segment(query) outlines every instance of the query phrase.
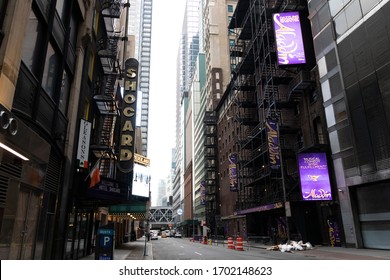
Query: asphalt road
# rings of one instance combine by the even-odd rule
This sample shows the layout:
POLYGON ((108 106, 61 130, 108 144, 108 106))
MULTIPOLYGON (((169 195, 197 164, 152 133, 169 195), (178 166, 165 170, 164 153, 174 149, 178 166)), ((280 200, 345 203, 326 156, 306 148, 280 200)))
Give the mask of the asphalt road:
POLYGON ((152 240, 153 252, 153 259, 156 260, 305 260, 316 259, 315 257, 307 256, 304 254, 288 253, 284 253, 277 251, 271 251, 259 248, 244 248, 244 251, 238 251, 229 249, 221 244, 217 245, 207 245, 196 242, 191 242, 187 239, 182 238, 163 238, 159 237, 158 240, 152 240))

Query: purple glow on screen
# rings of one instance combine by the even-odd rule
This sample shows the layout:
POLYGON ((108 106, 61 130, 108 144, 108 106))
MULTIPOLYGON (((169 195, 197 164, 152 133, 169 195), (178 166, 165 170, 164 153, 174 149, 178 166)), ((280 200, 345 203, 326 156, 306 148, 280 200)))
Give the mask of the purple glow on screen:
POLYGON ((331 187, 329 177, 327 162, 325 153, 306 153, 302 154, 298 154, 298 159, 300 178, 301 185, 302 195, 303 200, 332 200, 331 187))
POLYGON ((276 41, 278 60, 278 65, 287 65, 302 64, 306 63, 305 54, 299 15, 299 12, 287 12, 285 13, 279 13, 273 14, 273 18, 276 41))

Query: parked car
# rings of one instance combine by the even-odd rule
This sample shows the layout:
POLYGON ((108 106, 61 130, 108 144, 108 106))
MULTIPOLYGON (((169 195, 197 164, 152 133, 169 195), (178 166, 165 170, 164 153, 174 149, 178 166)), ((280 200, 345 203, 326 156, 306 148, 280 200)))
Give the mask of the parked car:
POLYGON ((154 231, 154 230, 150 232, 151 240, 158 240, 158 231, 154 231))
POLYGON ((177 238, 181 238, 182 236, 180 232, 176 232, 174 237, 177 238))

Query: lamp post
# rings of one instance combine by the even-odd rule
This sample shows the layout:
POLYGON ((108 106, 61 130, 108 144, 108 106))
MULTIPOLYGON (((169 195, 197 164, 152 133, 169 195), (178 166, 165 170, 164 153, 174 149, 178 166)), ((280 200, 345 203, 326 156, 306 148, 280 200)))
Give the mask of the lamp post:
POLYGON ((150 197, 151 199, 150 184, 151 178, 149 175, 148 190, 148 200, 146 205, 146 209, 145 220, 146 218, 145 232, 144 236, 145 236, 144 256, 147 256, 147 248, 147 233, 150 237, 149 224, 149 218, 150 220, 149 214, 149 210, 151 201, 150 197))

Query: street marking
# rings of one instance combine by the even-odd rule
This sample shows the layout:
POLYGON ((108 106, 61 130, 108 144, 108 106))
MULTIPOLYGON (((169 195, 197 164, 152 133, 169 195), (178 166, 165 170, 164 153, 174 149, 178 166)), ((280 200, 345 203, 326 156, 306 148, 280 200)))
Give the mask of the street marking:
POLYGON ((197 252, 194 253, 201 256, 202 256, 202 254, 197 252))

